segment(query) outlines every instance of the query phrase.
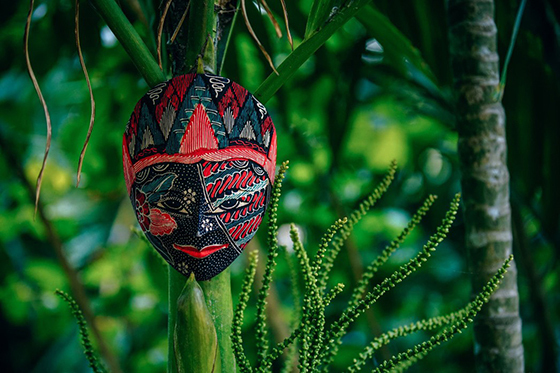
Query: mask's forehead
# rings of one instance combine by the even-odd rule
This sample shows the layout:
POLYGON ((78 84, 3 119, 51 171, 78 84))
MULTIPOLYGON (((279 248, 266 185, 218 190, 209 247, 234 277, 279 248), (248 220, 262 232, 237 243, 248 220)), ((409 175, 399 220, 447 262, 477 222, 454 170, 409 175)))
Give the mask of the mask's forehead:
MULTIPOLYGON (((265 107, 255 97, 242 87, 226 78, 205 74, 189 74, 174 78, 151 89, 137 104, 126 129, 124 144, 133 165, 143 159, 160 154, 173 155, 192 155, 204 150, 215 151, 230 148, 240 149, 240 158, 244 149, 258 154, 252 160, 260 164, 259 158, 275 163, 276 151, 276 137, 273 123, 265 107)), ((220 160, 215 157, 206 160, 220 160)))

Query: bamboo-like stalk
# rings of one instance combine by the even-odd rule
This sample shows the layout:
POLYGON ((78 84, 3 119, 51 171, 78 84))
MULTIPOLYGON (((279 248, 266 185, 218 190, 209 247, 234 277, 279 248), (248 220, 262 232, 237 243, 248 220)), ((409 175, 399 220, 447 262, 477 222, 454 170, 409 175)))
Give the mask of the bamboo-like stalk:
POLYGON ((165 75, 158 65, 154 57, 150 52, 148 48, 120 8, 114 0, 91 0, 91 2, 129 55, 132 61, 144 78, 150 87, 151 87, 166 80, 165 75))
POLYGON ((233 353, 231 335, 233 315, 230 268, 228 268, 210 280, 199 282, 200 287, 203 289, 208 309, 215 325, 220 353, 221 364, 224 372, 235 372, 236 363, 233 353))
POLYGON ((177 315, 177 301, 186 282, 186 278, 180 273, 170 266, 168 266, 168 343, 168 373, 176 373, 178 370, 173 348, 174 336, 174 327, 176 323, 177 315))

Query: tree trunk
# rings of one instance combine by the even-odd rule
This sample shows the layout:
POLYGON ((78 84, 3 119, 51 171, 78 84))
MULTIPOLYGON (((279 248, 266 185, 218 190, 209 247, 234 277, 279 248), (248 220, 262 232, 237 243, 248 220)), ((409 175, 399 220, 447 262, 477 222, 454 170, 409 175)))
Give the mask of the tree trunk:
MULTIPOLYGON (((457 98, 456 107, 457 127, 459 135, 458 152, 462 169, 462 187, 464 202, 464 214, 466 230, 466 243, 473 293, 478 293, 486 282, 500 267, 512 251, 511 212, 509 200, 509 176, 506 160, 505 113, 498 95, 499 83, 499 60, 497 52, 497 30, 493 19, 494 11, 494 0, 448 0, 449 45, 455 93, 457 98)), ((524 372, 524 355, 522 341, 517 284, 517 269, 513 262, 502 284, 475 320, 474 329, 475 344, 474 349, 477 372, 524 372)))

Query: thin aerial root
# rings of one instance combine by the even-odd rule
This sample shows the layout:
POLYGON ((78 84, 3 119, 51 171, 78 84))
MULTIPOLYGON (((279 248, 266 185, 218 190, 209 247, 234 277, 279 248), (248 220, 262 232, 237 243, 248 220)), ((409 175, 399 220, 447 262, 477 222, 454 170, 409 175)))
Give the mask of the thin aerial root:
POLYGON ((29 53, 29 32, 32 14, 34 6, 34 0, 30 0, 30 5, 25 27, 24 38, 24 52, 26 60, 27 71, 33 83, 35 89, 43 107, 45 115, 47 128, 47 138, 45 151, 41 168, 37 180, 36 185, 35 208, 35 215, 37 212, 42 181, 50 148, 52 135, 52 126, 49 111, 34 73, 31 65, 29 53))
POLYGON ((259 0, 259 1, 263 6, 269 18, 275 29, 278 38, 282 38, 282 34, 281 29, 272 12, 265 0, 259 0))
POLYGON ((293 40, 289 29, 289 25, 288 14, 286 5, 285 0, 281 0, 282 7, 283 9, 284 19, 286 26, 287 37, 291 47, 291 48, 293 52, 294 47, 293 46, 293 40))
POLYGON ((270 66, 277 75, 279 75, 279 74, 275 68, 271 58, 269 54, 268 54, 253 30, 251 26, 250 22, 248 18, 245 2, 245 0, 241 0, 241 2, 242 12, 244 17, 245 23, 249 32, 258 45, 259 48, 267 60, 270 66))
POLYGON ((91 84, 88 72, 86 67, 81 48, 80 40, 79 27, 79 0, 75 0, 75 30, 76 44, 78 52, 80 63, 87 83, 90 96, 91 110, 90 121, 87 135, 80 156, 78 166, 77 177, 77 181, 76 185, 78 188, 81 178, 81 172, 86 151, 93 128, 95 119, 95 101, 91 84))
POLYGON ((163 70, 162 64, 161 45, 162 34, 166 16, 167 16, 168 11, 172 2, 172 0, 167 0, 166 4, 164 9, 158 26, 157 35, 157 51, 158 63, 159 67, 163 70))
POLYGON ((191 2, 189 1, 181 18, 178 24, 171 37, 169 42, 170 44, 174 43, 175 40, 186 18, 188 11, 190 7, 191 2))

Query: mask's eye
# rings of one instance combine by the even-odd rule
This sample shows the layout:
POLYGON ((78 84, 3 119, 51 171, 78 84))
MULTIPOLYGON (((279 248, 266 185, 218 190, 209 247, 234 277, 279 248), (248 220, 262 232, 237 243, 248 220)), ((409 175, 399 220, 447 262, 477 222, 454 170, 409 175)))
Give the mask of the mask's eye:
POLYGON ((221 213, 225 212, 229 210, 237 209, 245 206, 249 204, 249 201, 245 202, 238 199, 228 199, 219 204, 212 212, 215 213, 221 213))
POLYGON ((231 199, 223 202, 220 206, 220 208, 225 209, 232 209, 236 207, 240 202, 240 201, 235 199, 231 199))
POLYGON ((169 199, 164 199, 159 201, 156 205, 159 207, 171 212, 179 213, 184 214, 190 214, 190 211, 186 209, 181 200, 177 199, 171 198, 169 199))

